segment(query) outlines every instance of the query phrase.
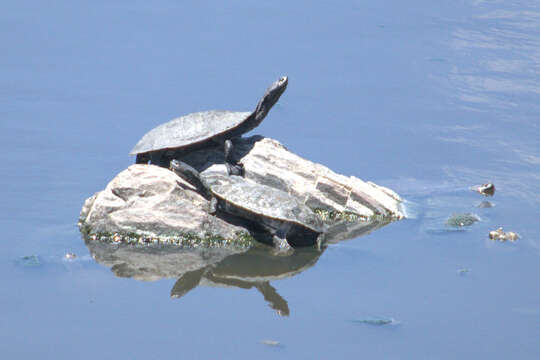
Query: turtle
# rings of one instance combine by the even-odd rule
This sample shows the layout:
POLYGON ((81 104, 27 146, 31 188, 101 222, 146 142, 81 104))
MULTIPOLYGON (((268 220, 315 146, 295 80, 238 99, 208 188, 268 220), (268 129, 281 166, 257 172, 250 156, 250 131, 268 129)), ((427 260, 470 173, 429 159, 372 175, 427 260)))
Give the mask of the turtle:
POLYGON ((210 201, 209 214, 215 214, 219 211, 242 218, 259 225, 273 236, 273 244, 278 253, 287 253, 293 250, 291 246, 303 246, 316 245, 320 248, 321 235, 324 231, 324 225, 322 221, 311 209, 291 195, 284 191, 265 185, 252 182, 240 176, 215 171, 206 173, 202 175, 194 168, 183 162, 173 159, 170 163, 170 169, 179 176, 194 186, 200 194, 210 201))
POLYGON ((251 130, 260 124, 288 86, 288 76, 282 76, 268 88, 258 103, 254 111, 250 112, 237 112, 222 110, 214 110, 192 113, 172 120, 156 127, 143 136, 131 151, 129 155, 136 155, 136 164, 145 164, 150 163, 164 167, 168 167, 171 159, 175 158, 175 154, 182 154, 217 144, 224 146, 225 163, 229 174, 243 175, 243 165, 232 159, 233 144, 232 140, 251 130))

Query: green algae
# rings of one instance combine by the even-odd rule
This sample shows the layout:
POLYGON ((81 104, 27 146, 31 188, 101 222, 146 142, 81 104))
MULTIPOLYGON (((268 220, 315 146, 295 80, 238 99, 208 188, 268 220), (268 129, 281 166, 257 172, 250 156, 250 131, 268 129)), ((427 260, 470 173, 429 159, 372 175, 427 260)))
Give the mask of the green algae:
POLYGON ((86 226, 81 226, 80 230, 86 240, 93 241, 99 241, 109 243, 119 243, 139 245, 171 245, 183 247, 191 247, 218 248, 225 247, 250 248, 258 244, 253 236, 246 232, 238 231, 233 238, 225 238, 221 236, 210 233, 206 233, 201 236, 188 232, 166 233, 157 235, 153 234, 133 232, 92 232, 90 228, 86 226))
POLYGON ((351 222, 364 221, 368 219, 367 217, 352 212, 344 211, 336 211, 317 208, 312 211, 323 221, 326 222, 330 221, 331 222, 344 221, 351 222))

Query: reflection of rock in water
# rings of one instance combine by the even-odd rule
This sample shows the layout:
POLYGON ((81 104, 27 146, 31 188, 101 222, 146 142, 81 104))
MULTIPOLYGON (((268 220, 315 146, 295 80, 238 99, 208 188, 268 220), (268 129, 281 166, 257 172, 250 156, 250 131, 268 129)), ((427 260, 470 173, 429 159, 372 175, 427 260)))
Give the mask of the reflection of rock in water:
POLYGON ((137 246, 122 244, 114 244, 95 241, 85 241, 95 261, 111 268, 112 272, 119 277, 131 277, 138 280, 151 281, 163 278, 179 278, 171 291, 171 296, 178 299, 199 285, 218 287, 235 287, 245 289, 256 288, 270 305, 275 310, 281 315, 287 316, 289 312, 287 301, 278 294, 275 288, 270 285, 270 281, 293 276, 314 265, 323 252, 315 249, 299 249, 289 256, 276 256, 272 254, 271 249, 263 248, 253 248, 248 251, 244 250, 217 248, 187 248, 181 249, 177 247, 137 246))
POLYGON ((476 206, 476 207, 481 208, 490 208, 494 206, 494 204, 492 202, 483 200, 485 201, 483 201, 479 202, 476 206))
POLYGON ((165 278, 178 278, 188 272, 218 263, 226 257, 245 250, 234 248, 183 248, 171 246, 143 245, 139 246, 135 245, 109 243, 98 241, 86 240, 85 242, 94 259, 99 263, 111 268, 112 272, 119 277, 132 278, 143 281, 153 281, 165 278))
MULTIPOLYGON (((276 256, 269 247, 261 246, 248 249, 242 248, 206 247, 184 248, 176 246, 140 245, 118 244, 85 239, 86 244, 93 257, 97 262, 109 267, 116 276, 146 281, 152 281, 164 278, 174 278, 178 279, 171 291, 171 297, 180 298, 199 285, 218 287, 233 287, 245 289, 257 289, 272 308, 282 315, 286 316, 290 313, 287 301, 280 296, 275 288, 269 282, 291 277, 313 266, 324 251, 313 248, 298 248, 290 256, 276 256)), ((332 227, 328 233, 328 242, 336 242, 343 239, 362 236, 386 224, 386 222, 376 222, 353 223, 343 222, 340 226, 332 227)))
POLYGON ((352 222, 342 221, 328 228, 324 235, 324 242, 329 243, 336 243, 340 241, 352 239, 364 236, 390 223, 392 221, 390 220, 382 218, 380 219, 374 219, 370 221, 358 222, 352 222))

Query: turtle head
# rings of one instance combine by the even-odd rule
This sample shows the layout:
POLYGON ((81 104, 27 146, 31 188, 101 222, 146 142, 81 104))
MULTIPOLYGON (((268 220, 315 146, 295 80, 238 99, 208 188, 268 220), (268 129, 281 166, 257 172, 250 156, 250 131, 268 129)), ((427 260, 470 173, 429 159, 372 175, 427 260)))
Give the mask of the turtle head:
POLYGON ((277 102, 285 90, 288 84, 288 76, 283 76, 276 81, 268 88, 263 96, 259 102, 255 110, 255 115, 258 121, 262 121, 269 111, 277 102))

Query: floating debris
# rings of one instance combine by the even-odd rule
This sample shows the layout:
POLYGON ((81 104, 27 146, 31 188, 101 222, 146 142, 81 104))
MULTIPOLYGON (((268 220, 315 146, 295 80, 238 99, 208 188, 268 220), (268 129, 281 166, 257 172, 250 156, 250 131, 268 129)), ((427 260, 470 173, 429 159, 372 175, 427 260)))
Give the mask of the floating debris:
POLYGON ((42 265, 42 263, 40 259, 37 255, 27 255, 29 256, 24 256, 20 257, 17 261, 18 264, 24 267, 38 267, 42 265))
POLYGON ((520 237, 517 233, 513 232, 504 232, 502 227, 500 227, 496 230, 492 231, 489 232, 489 238, 492 240, 497 240, 503 242, 508 240, 513 242, 520 238, 520 237))
POLYGON ((358 324, 365 324, 374 326, 393 325, 397 325, 401 323, 397 321, 393 318, 365 318, 367 319, 362 319, 354 320, 351 322, 358 324))
POLYGON ((64 255, 64 259, 70 261, 75 260, 77 257, 77 255, 73 253, 69 252, 64 255))
POLYGON ((268 339, 264 339, 266 340, 262 340, 261 343, 268 346, 277 347, 282 347, 281 343, 279 341, 268 339))
POLYGON ((449 217, 446 222, 446 224, 452 227, 458 228, 466 226, 470 226, 481 219, 476 215, 471 213, 465 213, 463 214, 454 214, 449 217))
POLYGON ((460 268, 462 269, 458 269, 457 272, 459 275, 464 276, 472 270, 468 268, 460 268))
POLYGON ((495 192, 495 188, 494 184, 490 183, 485 183, 487 184, 478 185, 471 188, 472 190, 477 192, 485 196, 493 196, 495 192))

